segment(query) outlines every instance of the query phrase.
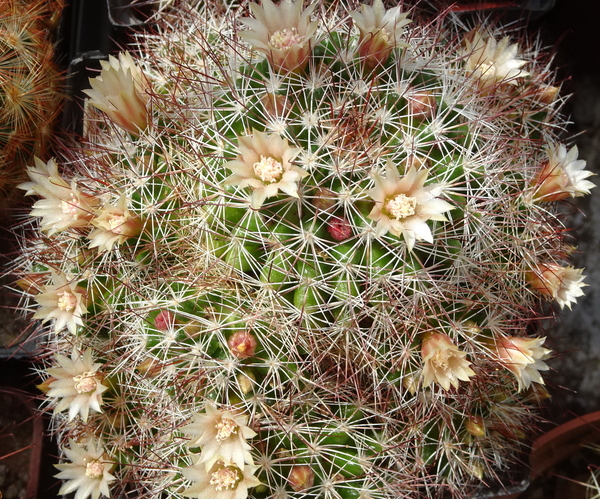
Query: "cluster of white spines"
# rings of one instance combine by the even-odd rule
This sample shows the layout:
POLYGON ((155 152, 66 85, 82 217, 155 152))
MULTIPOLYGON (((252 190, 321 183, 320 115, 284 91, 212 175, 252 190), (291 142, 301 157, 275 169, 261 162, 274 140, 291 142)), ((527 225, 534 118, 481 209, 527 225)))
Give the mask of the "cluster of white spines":
MULTIPOLYGON (((72 462, 60 475, 81 498, 107 493, 114 460, 106 458, 135 446, 122 421, 131 421, 153 442, 149 454, 171 464, 165 484, 174 494, 203 499, 245 499, 263 481, 276 494, 287 486, 297 492, 314 487, 333 495, 343 475, 356 481, 356 490, 376 490, 383 498, 411 469, 426 477, 433 462, 457 489, 466 475, 480 478, 488 468, 486 452, 501 460, 503 438, 485 440, 494 427, 506 425, 510 434, 531 416, 507 402, 506 393, 538 389, 549 353, 542 338, 526 338, 524 325, 515 323, 540 295, 568 308, 582 294, 582 271, 565 265, 550 202, 586 194, 593 186, 577 153, 547 137, 547 161, 542 160, 539 145, 523 141, 522 152, 512 153, 512 120, 495 103, 514 98, 524 80, 535 72, 507 37, 499 42, 479 30, 468 35, 460 58, 433 44, 429 63, 421 61, 418 43, 404 34, 410 22, 398 7, 387 11, 380 0, 341 16, 332 34, 314 19, 317 3, 303 11, 301 0, 250 4, 254 18, 240 20, 247 29, 238 38, 208 11, 203 13, 201 34, 184 37, 167 31, 161 40, 148 35, 148 49, 159 58, 140 61, 143 72, 127 53, 111 59, 92 83, 90 103, 118 127, 90 124, 90 138, 107 148, 97 153, 109 167, 101 174, 90 168, 67 179, 59 174, 56 163, 37 160, 23 189, 42 198, 31 212, 52 244, 30 253, 36 271, 20 283, 39 306, 34 318, 54 321, 54 334, 78 343, 70 358, 58 353, 44 388, 57 413, 70 410, 62 428, 77 433, 81 421, 95 429, 85 448, 74 441, 63 451, 72 462), (320 419, 329 407, 341 407, 340 399, 369 407, 370 415, 354 425, 337 412, 332 421, 347 429, 334 431, 320 419), (253 416, 258 412, 287 414, 299 424, 286 435, 282 417, 253 416), (383 463, 370 488, 362 477, 377 458, 383 463), (160 410, 161 430, 141 430, 160 410), (248 440, 255 438, 262 460, 255 466, 248 440), (347 48, 338 47, 328 38, 346 37, 347 48), (175 437, 169 427, 179 428, 191 440, 175 437), (197 413, 198 398, 214 400, 197 413), (100 415, 107 390, 111 407, 100 415), (465 418, 448 417, 459 405, 465 418), (104 363, 93 362, 90 344, 104 363), (434 82, 417 84, 415 74, 434 82), (122 406, 119 418, 107 413, 122 406), (414 412, 412 429, 403 429, 414 412), (267 60, 255 64, 257 52, 267 60)), ((131 468, 145 469, 150 455, 140 447, 131 468)))

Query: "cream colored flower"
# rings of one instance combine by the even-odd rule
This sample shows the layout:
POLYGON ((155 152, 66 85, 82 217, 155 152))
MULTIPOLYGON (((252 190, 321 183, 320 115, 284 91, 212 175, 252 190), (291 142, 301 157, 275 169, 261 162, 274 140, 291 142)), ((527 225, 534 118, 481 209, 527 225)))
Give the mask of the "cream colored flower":
POLYGON ((80 192, 74 179, 70 184, 59 175, 57 165, 52 158, 46 163, 35 156, 35 165, 26 168, 31 181, 22 184, 18 187, 26 191, 26 196, 35 194, 43 198, 35 202, 30 215, 41 217, 41 230, 47 231, 49 235, 74 227, 86 227, 94 214, 93 208, 97 206, 99 202, 97 198, 91 195, 80 192))
POLYGON ((83 90, 91 99, 88 103, 103 111, 116 124, 135 134, 146 128, 148 123, 148 104, 149 98, 147 92, 149 85, 148 80, 141 70, 137 67, 129 53, 120 53, 118 59, 110 55, 108 61, 101 61, 102 69, 100 75, 89 79, 92 89, 83 90))
POLYGON ((404 31, 404 27, 412 21, 407 18, 407 13, 401 13, 399 6, 386 11, 382 0, 373 0, 373 6, 362 4, 361 11, 353 11, 349 13, 356 24, 360 32, 358 51, 360 57, 364 59, 367 67, 373 68, 380 64, 384 64, 395 47, 409 46, 400 41, 404 31))
POLYGON ((183 496, 201 499, 246 499, 248 496, 248 489, 262 484, 254 475, 259 466, 245 465, 241 467, 233 465, 226 466, 222 461, 218 461, 207 470, 202 463, 198 463, 194 466, 182 470, 183 476, 188 479, 197 483, 183 491, 183 496))
POLYGON ((192 423, 181 428, 186 435, 192 436, 192 440, 188 443, 188 447, 200 447, 202 451, 199 463, 205 463, 206 470, 210 469, 218 459, 228 466, 232 464, 243 470, 244 463, 253 464, 253 460, 250 451, 251 447, 246 440, 255 436, 257 434, 247 426, 248 417, 244 415, 236 415, 228 411, 220 411, 210 404, 206 406, 204 414, 194 414, 192 423))
POLYGON ((428 387, 434 381, 447 391, 452 385, 455 389, 459 387, 459 380, 468 381, 477 374, 470 367, 470 362, 465 359, 467 353, 461 350, 453 344, 452 340, 447 335, 440 333, 430 333, 425 336, 421 346, 421 353, 423 364, 423 369, 422 374, 424 387, 428 387))
POLYGON ((518 44, 510 44, 509 38, 505 37, 498 42, 493 37, 484 35, 479 31, 472 31, 465 39, 466 48, 465 53, 466 57, 465 68, 477 82, 481 89, 490 89, 501 83, 517 84, 518 80, 530 74, 520 68, 527 62, 515 58, 519 50, 518 44))
POLYGON ((549 202, 556 201, 569 197, 580 197, 588 194, 595 184, 585 179, 592 175, 592 172, 584 170, 587 161, 578 160, 578 150, 576 145, 567 152, 566 147, 561 144, 548 147, 548 162, 544 165, 536 176, 533 183, 536 188, 534 196, 536 200, 549 202))
POLYGON ((310 16, 317 4, 315 2, 302 12, 303 0, 282 0, 278 6, 270 0, 262 0, 261 6, 251 2, 249 6, 254 18, 244 18, 240 20, 249 30, 240 32, 240 37, 251 44, 253 48, 265 54, 271 65, 276 70, 291 71, 302 70, 306 65, 314 43, 313 37, 317 28, 317 22, 310 20, 310 16))
POLYGON ((88 236, 91 241, 89 247, 93 248, 97 247, 100 251, 110 251, 115 244, 121 244, 130 238, 138 235, 142 232, 143 225, 140 217, 129 211, 127 207, 127 199, 125 195, 121 196, 116 205, 106 205, 98 212, 96 217, 90 222, 96 229, 92 230, 88 236))
POLYGON ((576 302, 577 297, 584 295, 582 288, 587 285, 582 282, 585 277, 582 273, 583 269, 576 269, 571 266, 563 267, 556 264, 539 264, 535 270, 531 270, 526 273, 526 278, 530 287, 541 294, 556 300, 562 310, 566 305, 570 310, 572 303, 576 302))
POLYGON ((442 214, 453 209, 452 205, 436 196, 442 195, 443 185, 437 184, 424 185, 429 173, 427 169, 418 170, 414 167, 410 168, 404 177, 400 178, 397 168, 388 160, 386 170, 386 178, 374 173, 375 187, 368 192, 371 198, 375 200, 375 206, 367 217, 377 222, 375 234, 379 237, 389 232, 399 237, 403 236, 410 252, 413 248, 416 240, 424 240, 433 243, 433 236, 431 230, 426 222, 429 220, 446 221, 446 217, 442 214))
POLYGON ((501 361, 515 376, 518 382, 518 392, 530 386, 532 381, 543 385, 544 383, 539 371, 545 371, 549 369, 544 360, 548 358, 551 351, 542 347, 546 338, 532 338, 507 337, 501 339, 497 345, 497 354, 501 361))
POLYGON ((74 499, 85 499, 89 497, 97 499, 102 495, 109 497, 110 493, 108 484, 116 478, 109 473, 113 465, 108 459, 105 453, 102 442, 92 437, 88 437, 84 447, 70 439, 70 448, 62 449, 65 455, 71 462, 54 466, 61 471, 55 477, 66 480, 59 491, 59 496, 75 492, 74 499))
POLYGON ((293 159, 301 152, 300 148, 290 147, 287 140, 276 133, 269 134, 254 130, 251 135, 239 137, 238 155, 235 160, 227 162, 224 166, 234 173, 224 181, 226 185, 236 185, 242 188, 247 187, 252 187, 251 204, 254 209, 259 209, 267 198, 275 196, 281 191, 293 197, 298 197, 298 184, 301 179, 308 175, 306 171, 292 164, 293 159))
POLYGON ((83 325, 82 316, 87 313, 88 298, 87 297, 87 290, 77 285, 76 281, 67 281, 66 275, 58 274, 53 274, 52 279, 52 284, 42 286, 42 291, 33 298, 42 306, 33 316, 34 319, 41 319, 43 323, 54 318, 54 328, 57 333, 66 327, 72 334, 76 334, 77 326, 83 325))
POLYGON ((69 408, 69 421, 73 420, 77 414, 81 415, 82 421, 87 422, 90 409, 101 413, 102 394, 108 387, 102 384, 103 375, 97 371, 103 365, 93 361, 91 348, 82 353, 74 349, 70 359, 62 354, 55 355, 56 361, 60 367, 54 367, 46 370, 53 380, 49 384, 48 397, 60 399, 54 409, 55 414, 69 408))

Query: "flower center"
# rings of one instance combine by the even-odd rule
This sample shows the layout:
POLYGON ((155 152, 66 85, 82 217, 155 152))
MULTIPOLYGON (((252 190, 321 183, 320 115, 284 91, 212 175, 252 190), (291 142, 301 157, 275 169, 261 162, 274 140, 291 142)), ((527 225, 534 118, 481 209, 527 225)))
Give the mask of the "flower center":
POLYGON ((217 431, 216 438, 217 441, 222 441, 226 439, 233 434, 236 434, 238 426, 235 421, 229 418, 222 418, 216 423, 215 427, 217 431))
POLYGON ((494 62, 485 62, 480 65, 479 70, 481 74, 486 76, 491 77, 495 76, 496 72, 496 67, 494 62))
POLYGON ((95 372, 84 372, 83 374, 73 377, 75 384, 74 386, 78 393, 88 393, 96 389, 96 381, 95 372))
POLYGON ((283 172, 283 167, 282 163, 278 161, 271 157, 267 157, 261 156, 261 160, 253 164, 253 169, 256 176, 257 176, 264 182, 272 183, 280 179, 283 172))
POLYGON ((388 45, 392 45, 393 43, 393 37, 391 33, 387 29, 383 28, 382 27, 379 33, 379 34, 382 40, 388 45))
POLYGON ((70 193, 71 200, 67 201, 62 200, 61 205, 61 210, 63 214, 67 215, 71 218, 76 219, 78 216, 78 210, 79 208, 78 203, 73 193, 70 193))
POLYGON ((293 45, 301 43, 304 37, 298 34, 296 26, 295 27, 287 28, 274 32, 269 39, 269 43, 273 48, 278 49, 284 50, 288 49, 293 45))
POLYGON ((58 308, 64 311, 68 312, 73 311, 76 307, 77 303, 77 299, 75 295, 68 291, 64 291, 58 294, 59 297, 57 302, 58 308))
POLYGON ((215 490, 219 492, 225 490, 234 490, 242 479, 243 478, 241 472, 237 467, 231 466, 226 466, 212 473, 209 484, 215 486, 215 490))
POLYGON ((440 350, 434 354, 430 361, 436 371, 440 371, 447 372, 451 370, 451 366, 452 356, 450 353, 444 350, 440 350))
POLYGON ((394 198, 387 202, 386 207, 387 211, 396 219, 398 220, 414 215, 416 212, 416 208, 417 202, 416 198, 407 196, 404 194, 397 194, 394 198))
POLYGON ((112 232, 116 233, 120 233, 120 231, 122 227, 125 223, 125 217, 121 215, 112 214, 108 216, 108 222, 109 230, 112 232))
POLYGON ((85 475, 91 478, 99 478, 103 476, 104 471, 104 467, 102 463, 98 460, 94 460, 86 464, 86 468, 85 475))

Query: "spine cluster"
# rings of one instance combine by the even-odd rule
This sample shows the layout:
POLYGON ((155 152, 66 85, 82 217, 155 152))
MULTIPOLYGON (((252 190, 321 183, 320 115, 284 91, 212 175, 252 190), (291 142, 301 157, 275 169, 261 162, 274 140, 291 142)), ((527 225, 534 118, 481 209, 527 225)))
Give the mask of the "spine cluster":
POLYGON ((582 293, 583 270, 570 267, 558 201, 587 194, 593 186, 583 161, 557 138, 564 124, 553 78, 536 46, 522 47, 488 25, 464 34, 449 18, 421 26, 399 7, 386 10, 380 0, 357 8, 315 1, 305 8, 301 0, 264 1, 224 12, 207 6, 165 13, 159 32, 139 36, 140 54, 112 56, 91 84, 86 141, 59 160, 36 160, 22 189, 37 197, 31 216, 38 220, 17 264, 23 277, 18 283, 47 336, 43 385, 63 455, 59 476, 65 480, 62 492, 76 491, 77 499, 130 493, 143 497, 231 499, 459 497, 502 474, 529 436, 538 402, 547 396, 542 375, 551 352, 535 331, 543 300, 570 307, 582 293))
POLYGON ((24 180, 24 167, 33 160, 34 155, 42 157, 46 155, 53 125, 59 113, 62 99, 59 72, 53 61, 54 50, 49 34, 53 19, 49 12, 60 12, 61 0, 38 0, 26 2, 7 0, 0 3, 0 191, 2 212, 8 208, 15 186, 24 180))

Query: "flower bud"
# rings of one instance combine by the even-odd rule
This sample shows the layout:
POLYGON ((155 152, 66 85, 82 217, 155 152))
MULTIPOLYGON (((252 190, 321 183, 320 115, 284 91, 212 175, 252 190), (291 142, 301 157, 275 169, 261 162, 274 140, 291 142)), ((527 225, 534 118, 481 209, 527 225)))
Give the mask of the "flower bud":
POLYGON ((233 355, 241 359, 245 359, 251 357, 255 354, 257 345, 258 345, 256 338, 250 333, 246 331, 237 331, 228 339, 228 345, 233 355))
POLYGON ((483 418, 479 416, 471 416, 465 421, 464 426, 468 433, 475 437, 482 437, 486 435, 485 424, 483 418))
POLYGON ((536 94, 539 102, 543 104, 552 104, 555 100, 559 92, 559 88, 554 86, 546 85, 542 85, 536 94))
POLYGON ((349 222, 346 218, 332 217, 329 222, 327 226, 327 230, 331 237, 336 241, 343 241, 347 239, 353 235, 352 228, 349 222))
POLYGON ((311 467, 307 465, 297 465, 292 467, 288 479, 290 485, 294 491, 299 492, 308 488, 312 486, 314 483, 315 474, 311 467))
POLYGON ((420 92, 410 93, 406 97, 408 102, 409 112, 411 116, 418 118, 424 118, 431 117, 436 110, 437 104, 435 97, 431 91, 421 91, 420 92))
POLYGON ((154 321, 154 326, 160 331, 165 332, 173 328, 176 322, 175 315, 171 311, 167 310, 161 310, 155 318, 154 321))

